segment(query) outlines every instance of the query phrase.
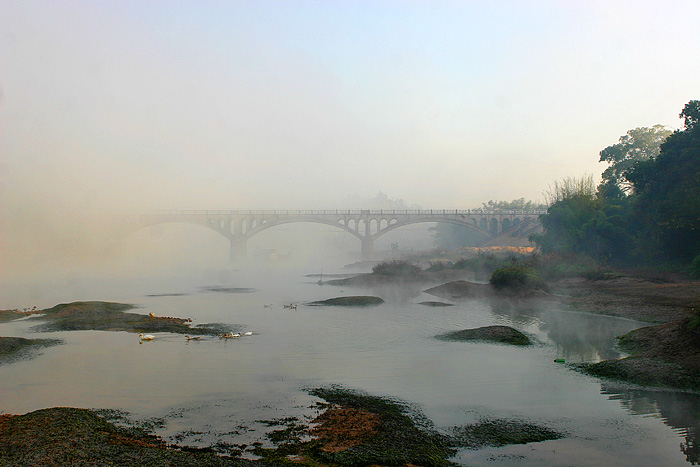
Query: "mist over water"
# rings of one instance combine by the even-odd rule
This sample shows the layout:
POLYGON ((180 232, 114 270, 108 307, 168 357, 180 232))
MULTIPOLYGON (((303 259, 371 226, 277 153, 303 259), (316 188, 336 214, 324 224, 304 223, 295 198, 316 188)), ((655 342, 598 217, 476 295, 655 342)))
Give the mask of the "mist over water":
MULTIPOLYGON (((435 299, 418 286, 358 288, 316 284, 322 263, 325 276, 352 274, 342 263, 314 262, 314 266, 268 260, 236 265, 216 257, 225 247, 214 244, 195 261, 183 241, 181 261, 169 251, 159 258, 156 253, 143 263, 125 257, 117 268, 47 269, 29 279, 16 279, 3 293, 3 307, 48 306, 75 300, 103 300, 136 304, 136 313, 193 318, 194 324, 223 323, 238 332, 252 331, 253 335, 234 340, 211 338, 187 342, 184 336, 160 333, 153 342, 139 343, 135 333, 90 331, 37 334, 33 329, 37 322, 24 320, 0 325, 2 335, 61 338, 65 344, 42 350, 39 357, 3 366, 2 413, 23 413, 43 407, 62 406, 113 408, 127 411, 137 420, 158 419, 156 432, 175 442, 203 446, 221 440, 233 443, 267 442, 263 434, 271 429, 259 420, 315 415, 314 400, 302 389, 335 384, 380 395, 398 398, 417 405, 441 431, 484 418, 518 418, 540 423, 570 434, 562 440, 519 446, 461 451, 455 460, 470 465, 507 465, 516 457, 523 465, 602 464, 636 465, 681 464, 686 461, 678 445, 688 435, 693 443, 698 416, 672 417, 665 407, 695 396, 669 394, 648 405, 649 395, 609 386, 552 362, 556 358, 566 358, 567 362, 592 362, 620 356, 613 339, 644 323, 569 311, 551 302, 458 301, 451 307, 431 308, 418 303, 435 299), (445 342, 434 338, 441 333, 494 324, 510 325, 533 336, 538 344, 524 349, 484 343, 445 342), (310 307, 307 302, 349 295, 380 295, 387 303, 371 308, 310 307), (283 304, 299 303, 297 310, 284 309, 283 304), (630 409, 643 403, 646 410, 630 409), (172 264, 158 264, 168 258, 172 264)), ((166 241, 151 245, 167 250, 166 241)), ((122 251, 135 253, 136 244, 122 251)))
MULTIPOLYGON (((474 209, 490 200, 539 199, 552 180, 600 171, 598 153, 634 126, 657 124, 677 128, 679 107, 698 94, 700 1, 674 0, 664 8, 653 2, 302 2, 121 2, 0 2, 0 309, 43 308, 74 301, 100 300, 135 304, 139 313, 192 318, 195 323, 221 323, 255 335, 233 341, 215 339, 187 342, 183 336, 163 334, 142 345, 132 333, 83 331, 38 334, 29 319, 0 324, 0 336, 54 337, 65 341, 33 358, 0 366, 0 413, 20 413, 57 405, 120 408, 139 419, 162 418, 158 433, 184 444, 205 445, 218 439, 245 444, 264 439, 265 428, 258 420, 312 413, 305 386, 337 384, 416 403, 441 430, 485 417, 516 417, 540 422, 571 434, 564 439, 531 445, 460 452, 456 460, 473 465, 670 465, 698 459, 696 396, 604 385, 552 361, 587 362, 619 357, 613 338, 644 323, 579 313, 544 302, 524 304, 471 300, 440 309, 417 305, 431 299, 418 287, 359 288, 319 286, 313 274, 333 275, 369 270, 361 260, 359 239, 333 226, 297 223, 274 227, 248 239, 246 261, 229 263, 231 243, 203 225, 169 223, 142 228, 134 220, 148 210, 343 209, 474 209), (539 344, 525 349, 435 340, 435 334, 490 324, 506 324, 533 335, 539 344), (381 296, 387 303, 369 310, 304 306, 305 302, 352 294, 381 296)), ((374 243, 376 258, 434 247, 430 223, 389 231, 374 243)))

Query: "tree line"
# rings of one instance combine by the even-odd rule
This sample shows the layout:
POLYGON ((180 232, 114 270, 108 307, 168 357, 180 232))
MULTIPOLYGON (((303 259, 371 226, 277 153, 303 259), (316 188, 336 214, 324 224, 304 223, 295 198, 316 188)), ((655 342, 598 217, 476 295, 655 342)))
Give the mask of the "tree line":
POLYGON ((700 271, 700 101, 692 100, 685 105, 679 116, 683 119, 683 128, 672 131, 661 125, 630 130, 615 144, 600 151, 600 161, 609 163, 597 188, 591 177, 569 178, 555 184, 546 194, 549 206, 546 214, 539 216, 545 231, 530 238, 545 252, 568 252, 581 254, 616 265, 656 265, 661 264, 692 265, 700 271))

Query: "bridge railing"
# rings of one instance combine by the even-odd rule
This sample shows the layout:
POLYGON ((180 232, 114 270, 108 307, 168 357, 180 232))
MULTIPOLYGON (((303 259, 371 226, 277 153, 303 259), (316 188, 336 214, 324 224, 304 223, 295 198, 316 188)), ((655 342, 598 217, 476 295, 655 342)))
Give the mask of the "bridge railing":
POLYGON ((154 210, 143 212, 148 216, 218 216, 281 215, 285 216, 294 215, 308 215, 312 216, 341 215, 417 215, 422 216, 443 215, 536 215, 545 214, 547 210, 494 210, 472 209, 462 210, 456 209, 452 210, 446 209, 420 209, 398 210, 355 210, 350 209, 346 210, 154 210))

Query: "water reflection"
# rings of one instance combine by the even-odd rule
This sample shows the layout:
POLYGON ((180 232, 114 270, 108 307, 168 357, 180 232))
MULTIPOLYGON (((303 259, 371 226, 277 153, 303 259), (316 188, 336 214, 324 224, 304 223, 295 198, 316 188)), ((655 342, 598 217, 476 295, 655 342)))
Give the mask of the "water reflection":
POLYGON ((544 342, 551 341, 555 346, 558 355, 572 361, 589 362, 620 358, 623 354, 616 345, 616 337, 643 326, 643 323, 598 315, 564 311, 557 303, 542 301, 497 300, 491 303, 493 313, 502 319, 512 322, 520 328, 535 335, 544 342))
POLYGON ((675 429, 684 440, 680 444, 680 450, 686 456, 686 460, 693 465, 700 465, 700 394, 670 391, 652 390, 628 387, 613 383, 601 383, 601 393, 609 396, 609 400, 617 400, 625 410, 636 415, 648 415, 659 416, 665 424, 675 429))

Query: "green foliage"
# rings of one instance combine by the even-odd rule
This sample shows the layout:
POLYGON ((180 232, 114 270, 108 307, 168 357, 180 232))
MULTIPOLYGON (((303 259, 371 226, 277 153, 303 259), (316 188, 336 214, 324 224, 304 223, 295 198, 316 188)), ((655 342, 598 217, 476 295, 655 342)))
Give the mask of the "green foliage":
POLYGON ((520 198, 509 202, 505 201, 495 201, 491 200, 486 203, 482 203, 482 209, 491 211, 506 210, 522 210, 529 211, 534 210, 547 209, 545 204, 535 202, 530 200, 526 201, 525 198, 520 198))
POLYGON ((515 264, 514 265, 495 270, 489 281, 492 286, 497 290, 507 290, 517 292, 522 292, 540 289, 547 290, 547 286, 542 280, 537 270, 527 266, 515 264))
POLYGON ((690 274, 696 277, 700 277, 700 255, 699 255, 695 257, 691 263, 690 268, 690 274))
POLYGON ((547 213, 539 216, 545 232, 532 238, 545 254, 557 251, 582 254, 604 261, 610 260, 617 261, 628 256, 633 247, 633 241, 629 228, 630 224, 629 217, 628 200, 621 198, 610 200, 603 200, 593 196, 583 195, 574 195, 557 202, 550 207, 547 213))
POLYGON ((601 267, 600 262, 584 255, 573 253, 559 251, 546 254, 542 254, 535 252, 528 257, 525 264, 537 270, 543 278, 554 278, 583 277, 601 267))
POLYGON ((428 268, 426 268, 426 271, 431 272, 438 272, 442 271, 446 269, 450 269, 453 267, 453 263, 444 261, 430 261, 429 264, 428 268))
POLYGON ((391 261, 385 261, 376 265, 372 268, 372 272, 376 274, 394 276, 416 276, 422 272, 421 268, 406 261, 400 260, 395 260, 391 261))
POLYGON ((700 334, 700 307, 695 310, 691 316, 688 321, 688 327, 687 325, 688 330, 696 334, 700 334))
POLYGON ((686 130, 674 132, 661 147, 661 151, 657 159, 637 164, 629 176, 638 194, 634 202, 633 213, 641 229, 638 237, 640 250, 647 261, 669 260, 690 263, 700 249, 700 126, 697 122, 700 111, 700 101, 690 101, 681 114, 686 120, 686 130))
POLYGON ((554 182, 544 194, 547 203, 550 207, 555 204, 562 201, 573 198, 582 199, 594 199, 596 192, 592 174, 578 178, 574 177, 568 177, 554 182))
POLYGON ((670 133, 661 125, 631 130, 616 143, 600 152, 600 160, 611 164, 602 174, 603 181, 596 191, 592 186, 592 178, 568 179, 556 183, 546 196, 550 204, 548 212, 540 217, 544 230, 543 234, 531 236, 544 253, 560 252, 586 255, 600 261, 616 264, 690 264, 700 250, 700 123, 700 100, 687 103, 680 116, 685 120, 685 129, 670 133))
POLYGON ((498 258, 492 253, 486 253, 479 251, 477 255, 469 258, 462 258, 454 263, 453 268, 459 270, 486 271, 491 272, 509 263, 502 258, 498 258))
POLYGON ((684 125, 686 130, 691 130, 695 128, 700 122, 700 100, 690 100, 684 107, 684 108, 680 114, 679 117, 684 119, 684 125))
POLYGON ((632 185, 627 178, 627 174, 637 162, 653 160, 657 158, 660 153, 660 146, 672 132, 662 125, 656 125, 650 128, 643 127, 630 130, 619 139, 619 143, 609 146, 600 152, 600 162, 608 162, 609 166, 602 174, 603 181, 601 185, 611 185, 617 187, 621 192, 626 193, 632 189, 632 185))

